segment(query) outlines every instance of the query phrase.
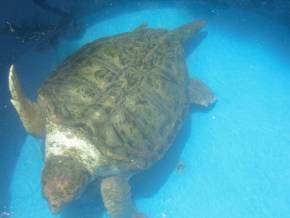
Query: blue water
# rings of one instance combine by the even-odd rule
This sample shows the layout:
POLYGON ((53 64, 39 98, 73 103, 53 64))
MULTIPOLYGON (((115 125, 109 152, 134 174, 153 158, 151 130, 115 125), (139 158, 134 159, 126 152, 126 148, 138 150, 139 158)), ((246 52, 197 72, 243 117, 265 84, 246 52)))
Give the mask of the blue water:
MULTIPOLYGON (((234 9, 216 9, 210 14, 203 8, 168 8, 145 10, 120 15, 96 23, 88 27, 82 37, 77 39, 64 39, 58 44, 57 48, 39 52, 35 51, 28 52, 15 63, 28 93, 33 97, 37 88, 52 69, 68 55, 86 43, 100 37, 132 30, 142 22, 147 21, 150 27, 158 27, 173 28, 197 18, 206 17, 208 23, 205 29, 207 36, 186 58, 190 74, 201 79, 213 89, 218 98, 217 104, 210 111, 193 111, 185 125, 174 146, 164 160, 151 170, 133 180, 133 188, 137 206, 151 218, 290 218, 290 100, 289 96, 290 84, 290 31, 281 24, 251 13, 234 9), (175 166, 181 162, 185 167, 183 171, 176 171, 175 166)), ((0 217, 23 218, 48 218, 52 217, 75 218, 94 218, 106 216, 93 185, 86 196, 76 202, 61 215, 55 216, 51 215, 41 194, 40 179, 43 157, 42 141, 27 135, 23 139, 10 185, 10 209, 5 209, 0 217)), ((16 120, 16 112, 11 119, 16 120)))

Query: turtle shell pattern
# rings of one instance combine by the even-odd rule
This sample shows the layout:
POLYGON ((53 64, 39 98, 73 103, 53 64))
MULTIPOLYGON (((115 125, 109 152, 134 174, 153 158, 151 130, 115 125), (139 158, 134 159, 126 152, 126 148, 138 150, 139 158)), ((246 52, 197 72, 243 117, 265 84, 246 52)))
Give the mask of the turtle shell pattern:
POLYGON ((123 162, 130 170, 146 169, 162 157, 168 149, 183 121, 189 105, 188 92, 188 85, 189 81, 185 62, 183 45, 179 41, 170 37, 171 31, 162 29, 141 28, 132 32, 125 33, 115 36, 100 39, 86 45, 64 61, 48 79, 39 90, 39 99, 44 99, 46 103, 45 112, 47 117, 70 128, 90 141, 101 153, 108 160, 123 162))

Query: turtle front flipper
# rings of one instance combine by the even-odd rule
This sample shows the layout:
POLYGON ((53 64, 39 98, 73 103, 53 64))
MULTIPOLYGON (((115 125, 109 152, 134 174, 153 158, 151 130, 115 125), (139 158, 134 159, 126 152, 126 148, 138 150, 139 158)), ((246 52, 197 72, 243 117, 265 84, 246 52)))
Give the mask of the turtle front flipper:
POLYGON ((207 107, 211 106, 215 103, 217 99, 213 92, 206 86, 203 82, 196 78, 192 78, 190 81, 189 92, 190 96, 190 100, 192 104, 197 106, 200 107, 207 107))
POLYGON ((111 218, 147 218, 142 214, 136 210, 135 210, 133 202, 131 196, 131 188, 126 177, 118 176, 114 176, 105 178, 101 181, 101 191, 104 204, 111 218))
POLYGON ((38 105, 27 98, 24 93, 20 83, 17 76, 13 65, 11 65, 9 73, 9 89, 12 97, 11 102, 16 110, 27 132, 36 136, 40 137, 44 135, 44 129, 43 118, 41 118, 41 112, 38 105))

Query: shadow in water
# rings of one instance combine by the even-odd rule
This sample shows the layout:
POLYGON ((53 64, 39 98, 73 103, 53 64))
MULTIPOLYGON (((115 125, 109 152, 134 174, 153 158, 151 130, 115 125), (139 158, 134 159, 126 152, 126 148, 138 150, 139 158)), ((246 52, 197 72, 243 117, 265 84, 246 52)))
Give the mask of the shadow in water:
MULTIPOLYGON (((173 144, 164 157, 151 168, 133 177, 131 181, 133 188, 133 194, 135 198, 149 197, 155 194, 165 183, 172 172, 177 169, 178 163, 181 163, 180 156, 183 149, 186 144, 186 142, 190 136, 191 130, 191 121, 190 116, 187 116, 183 126, 177 136, 173 144)), ((205 109, 200 107, 193 107, 189 109, 189 115, 197 113, 206 113, 210 111, 214 106, 213 104, 211 107, 205 109)))

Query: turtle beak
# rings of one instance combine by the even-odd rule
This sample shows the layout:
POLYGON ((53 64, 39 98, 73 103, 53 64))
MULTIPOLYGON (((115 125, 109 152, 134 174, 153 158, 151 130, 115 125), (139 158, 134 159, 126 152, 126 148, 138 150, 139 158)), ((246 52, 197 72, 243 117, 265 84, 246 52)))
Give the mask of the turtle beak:
POLYGON ((54 214, 56 214, 60 213, 65 203, 60 200, 61 199, 53 198, 49 198, 48 196, 47 200, 50 211, 54 214))
POLYGON ((66 203, 69 202, 70 198, 64 199, 65 193, 61 192, 59 189, 58 185, 60 185, 56 180, 52 180, 43 187, 43 192, 44 196, 46 199, 47 200, 50 211, 54 214, 58 214, 66 203))
POLYGON ((49 203, 49 207, 50 211, 54 214, 56 214, 60 213, 62 206, 57 204, 52 204, 50 201, 49 203))

